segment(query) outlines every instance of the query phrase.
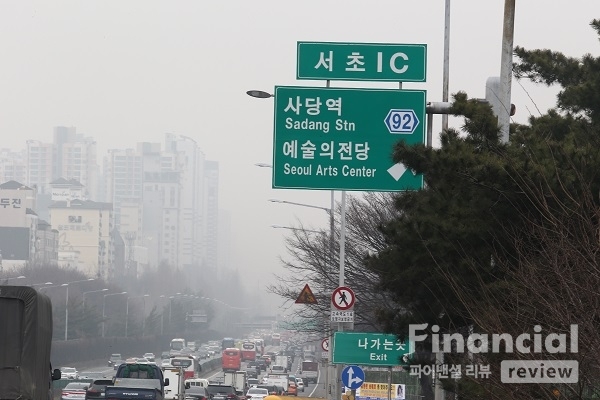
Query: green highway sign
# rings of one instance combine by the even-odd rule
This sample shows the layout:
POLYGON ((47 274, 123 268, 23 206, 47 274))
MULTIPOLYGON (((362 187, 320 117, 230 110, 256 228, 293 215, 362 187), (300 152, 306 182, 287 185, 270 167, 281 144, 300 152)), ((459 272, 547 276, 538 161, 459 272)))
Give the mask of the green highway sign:
POLYGON ((339 332, 334 332, 333 357, 332 362, 335 364, 350 364, 380 366, 386 366, 403 365, 402 357, 412 352, 409 344, 397 341, 396 335, 375 333, 339 332))
POLYGON ((297 79, 325 80, 374 81, 421 82, 426 82, 426 66, 427 44, 398 44, 362 43, 309 42, 297 42, 297 79))
POLYGON ((301 87, 277 86, 275 92, 273 167, 272 188, 374 191, 393 191, 416 190, 423 187, 423 175, 417 175, 400 163, 395 163, 392 158, 394 145, 400 141, 410 144, 423 144, 425 140, 425 110, 426 92, 422 90, 409 90, 301 87))

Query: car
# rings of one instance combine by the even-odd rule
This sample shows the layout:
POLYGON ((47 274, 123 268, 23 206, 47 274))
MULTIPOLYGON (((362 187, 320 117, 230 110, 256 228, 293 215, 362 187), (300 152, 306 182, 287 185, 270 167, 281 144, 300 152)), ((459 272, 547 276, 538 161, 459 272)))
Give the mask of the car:
POLYGON ((191 386, 188 388, 186 388, 185 393, 185 399, 194 400, 209 400, 210 396, 206 388, 201 386, 191 386))
POLYGON ((246 399, 258 399, 262 400, 263 399, 269 395, 269 391, 266 388, 252 387, 247 391, 246 395, 246 399))
POLYGON ((169 358, 165 359, 162 359, 161 362, 161 367, 170 367, 171 365, 171 359, 169 358))
POLYGON ((137 358, 137 359, 136 363, 141 364, 148 364, 151 362, 146 358, 137 358))
POLYGON ((92 383, 88 388, 85 393, 85 400, 99 400, 104 399, 105 391, 106 387, 113 384, 112 379, 95 379, 92 383))
POLYGON ((271 365, 271 357, 267 355, 263 355, 265 356, 259 357, 264 360, 265 360, 265 362, 267 366, 267 367, 271 365))
POLYGON ((123 362, 122 355, 119 353, 112 353, 110 357, 108 362, 108 366, 112 366, 119 365, 123 362))
POLYGON ((207 391, 211 400, 239 400, 239 398, 234 387, 230 385, 214 384, 209 384, 206 388, 207 391))
POLYGON ((284 396, 285 394, 285 388, 281 386, 275 386, 277 390, 277 395, 280 396, 284 396))
POLYGON ((75 369, 77 368, 69 367, 62 367, 61 369, 60 367, 61 375, 62 379, 72 379, 74 380, 79 379, 79 375, 77 370, 75 369))
POLYGON ((62 389, 61 400, 85 400, 86 392, 90 384, 86 382, 70 382, 62 389))
POLYGON ((294 382, 290 381, 288 387, 287 395, 290 396, 297 396, 298 394, 298 388, 294 382))
POLYGON ((266 371, 267 369, 267 367, 266 360, 265 360, 262 358, 257 358, 255 362, 257 364, 261 371, 266 371))
POLYGON ((278 387, 275 385, 267 385, 264 384, 260 385, 255 386, 258 388, 265 389, 267 390, 269 395, 277 395, 278 393, 278 387))
POLYGON ((96 379, 106 379, 110 378, 106 372, 102 371, 84 371, 78 373, 79 375, 78 379, 81 380, 88 380, 92 381, 96 379))
POLYGON ((168 359, 170 358, 170 352, 168 351, 163 351, 161 354, 161 360, 168 359))
POLYGON ((145 353, 142 357, 147 359, 150 362, 155 362, 155 357, 154 353, 148 352, 149 353, 145 353))
POLYGON ((303 392, 304 392, 304 387, 305 389, 304 383, 302 378, 296 378, 296 385, 298 389, 298 391, 303 392))
POLYGON ((194 354, 197 358, 202 359, 206 359, 210 357, 208 350, 207 350, 203 348, 198 348, 200 349, 196 350, 194 354))
POLYGON ((256 378, 248 378, 247 381, 247 383, 249 387, 258 386, 259 384, 259 380, 256 378))

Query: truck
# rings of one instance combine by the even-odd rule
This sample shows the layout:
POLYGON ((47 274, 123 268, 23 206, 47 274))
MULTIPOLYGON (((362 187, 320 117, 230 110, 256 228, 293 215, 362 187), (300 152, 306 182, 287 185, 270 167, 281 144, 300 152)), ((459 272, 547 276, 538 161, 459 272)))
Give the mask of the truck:
POLYGON ((45 400, 52 399, 52 381, 60 379, 61 373, 59 369, 52 370, 50 358, 53 330, 52 307, 50 299, 44 294, 37 292, 34 288, 25 286, 0 286, 0 315, 2 319, 0 326, 0 399, 9 400, 17 399, 24 400, 45 400))
POLYGON ((282 387, 285 393, 289 392, 288 391, 289 385, 289 375, 287 374, 269 374, 266 381, 265 385, 272 385, 280 387, 282 387))
POLYGON ((162 367, 164 379, 169 379, 169 385, 165 389, 165 393, 164 398, 167 400, 175 400, 179 399, 180 393, 184 393, 184 383, 186 377, 182 376, 183 370, 177 367, 172 366, 168 367, 162 367))
POLYGON ((318 362, 310 360, 302 361, 300 375, 305 383, 310 383, 308 382, 316 383, 318 382, 319 368, 318 362))
POLYGON ((274 364, 271 365, 278 365, 283 366, 287 371, 288 367, 288 357, 285 355, 279 355, 275 356, 274 364))
POLYGON ((244 393, 248 390, 247 379, 247 375, 246 371, 237 371, 233 372, 224 372, 224 380, 223 385, 230 385, 234 387, 237 393, 240 391, 244 393))
POLYGON ((105 390, 105 400, 165 400, 165 387, 170 385, 169 378, 164 378, 163 371, 155 364, 143 363, 126 363, 119 366, 115 375, 112 386, 107 386, 105 390))

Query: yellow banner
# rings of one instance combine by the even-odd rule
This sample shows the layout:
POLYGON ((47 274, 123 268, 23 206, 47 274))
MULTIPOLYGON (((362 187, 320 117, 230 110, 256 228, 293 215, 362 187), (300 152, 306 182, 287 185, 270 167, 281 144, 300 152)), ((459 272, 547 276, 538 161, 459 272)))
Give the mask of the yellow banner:
MULTIPOLYGON (((381 399, 388 399, 388 383, 372 382, 364 382, 360 388, 356 390, 356 398, 368 398, 372 399, 376 398, 381 399)), ((392 384, 391 398, 395 400, 405 400, 405 384, 392 384)))

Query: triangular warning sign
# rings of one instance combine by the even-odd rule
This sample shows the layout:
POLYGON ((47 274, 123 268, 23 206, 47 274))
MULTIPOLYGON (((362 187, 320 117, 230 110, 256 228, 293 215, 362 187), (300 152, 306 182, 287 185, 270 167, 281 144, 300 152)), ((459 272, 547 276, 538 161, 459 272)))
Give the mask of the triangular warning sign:
POLYGON ((297 304, 317 304, 317 300, 316 298, 309 287, 307 283, 300 293, 298 297, 295 302, 297 304))

